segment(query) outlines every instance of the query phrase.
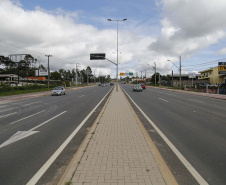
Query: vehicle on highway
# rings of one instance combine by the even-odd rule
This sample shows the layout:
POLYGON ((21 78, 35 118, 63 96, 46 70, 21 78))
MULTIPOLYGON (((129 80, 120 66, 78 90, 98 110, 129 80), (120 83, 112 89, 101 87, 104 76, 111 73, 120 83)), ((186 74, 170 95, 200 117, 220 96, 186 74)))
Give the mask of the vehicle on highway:
POLYGON ((143 89, 146 89, 146 85, 143 83, 141 84, 140 84, 143 89))
POLYGON ((114 86, 114 83, 112 82, 111 81, 110 86, 114 86))
POLYGON ((60 95, 60 97, 63 93, 65 96, 66 92, 66 91, 64 87, 58 86, 60 87, 56 87, 52 90, 51 94, 52 96, 56 95, 60 95))
POLYGON ((143 89, 140 84, 137 84, 133 86, 133 91, 143 92, 142 91, 143 89))
POLYGON ((98 86, 101 86, 101 83, 99 83, 98 86))

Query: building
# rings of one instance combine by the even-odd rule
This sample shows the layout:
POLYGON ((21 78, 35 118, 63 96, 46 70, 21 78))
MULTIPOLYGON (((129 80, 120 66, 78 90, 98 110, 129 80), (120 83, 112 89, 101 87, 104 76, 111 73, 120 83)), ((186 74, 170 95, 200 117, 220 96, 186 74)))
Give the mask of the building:
POLYGON ((0 82, 9 83, 14 83, 18 82, 18 75, 12 74, 0 74, 0 82))
MULTIPOLYGON (((201 77, 201 74, 195 74, 195 78, 189 78, 189 74, 181 74, 181 84, 182 82, 181 86, 184 87, 186 84, 186 86, 189 85, 195 85, 205 82, 207 83, 209 81, 203 81, 198 79, 201 77)), ((167 76, 169 77, 170 81, 169 80, 168 85, 172 85, 173 84, 173 86, 178 87, 180 86, 180 74, 173 74, 173 77, 172 74, 168 74, 167 76), (173 79, 173 83, 172 82, 173 79)))
POLYGON ((218 67, 214 67, 212 68, 198 72, 201 73, 201 77, 198 79, 203 80, 208 80, 211 85, 222 84, 222 83, 226 83, 226 74, 218 74, 218 67))

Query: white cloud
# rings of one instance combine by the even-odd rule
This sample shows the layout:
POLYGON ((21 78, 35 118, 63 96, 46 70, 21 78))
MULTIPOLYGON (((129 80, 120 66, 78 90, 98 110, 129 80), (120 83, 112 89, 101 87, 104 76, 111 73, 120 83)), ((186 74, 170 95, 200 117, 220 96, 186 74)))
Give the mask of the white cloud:
POLYGON ((163 18, 161 22, 162 26, 161 34, 159 36, 156 42, 150 45, 150 49, 155 50, 169 56, 176 55, 181 55, 187 57, 209 46, 218 42, 226 36, 226 25, 225 18, 226 1, 224 0, 214 1, 216 0, 200 0, 195 2, 191 0, 162 0, 158 1, 158 5, 162 8, 162 12, 163 18))
MULTIPOLYGON (((116 29, 112 26, 113 22, 107 22, 105 17, 94 16, 90 18, 93 20, 97 19, 104 22, 101 24, 112 29, 100 29, 90 24, 80 23, 80 11, 68 12, 62 9, 57 9, 54 11, 48 11, 42 8, 38 7, 31 11, 25 10, 19 1, 0 0, 0 40, 8 42, 20 46, 25 49, 16 50, 0 42, 1 51, 6 55, 13 53, 20 53, 29 50, 39 52, 43 54, 32 53, 36 58, 40 58, 41 62, 47 64, 47 59, 44 54, 51 54, 50 65, 52 69, 66 68, 66 70, 76 66, 74 65, 65 65, 68 63, 79 63, 83 66, 80 69, 90 66, 97 74, 110 75, 115 76, 116 66, 107 61, 89 61, 89 53, 101 52, 105 53, 110 60, 116 62, 116 46, 116 29)), ((156 0, 157 5, 162 11, 161 30, 157 37, 151 36, 150 27, 138 20, 129 20, 120 24, 119 29, 119 52, 123 52, 119 55, 119 72, 134 72, 144 70, 150 68, 149 72, 153 72, 152 67, 155 61, 157 64, 157 69, 164 73, 168 73, 173 65, 166 60, 178 61, 178 56, 187 57, 213 44, 217 43, 226 36, 226 23, 224 19, 224 11, 226 8, 226 1, 222 0, 214 1, 216 0, 200 0, 194 3, 190 0, 156 0)), ((154 34, 156 35, 159 25, 151 25, 154 30, 154 34)), ((150 16, 150 20, 154 19, 150 16)))
POLYGON ((218 53, 219 54, 226 54, 226 48, 222 48, 218 53))

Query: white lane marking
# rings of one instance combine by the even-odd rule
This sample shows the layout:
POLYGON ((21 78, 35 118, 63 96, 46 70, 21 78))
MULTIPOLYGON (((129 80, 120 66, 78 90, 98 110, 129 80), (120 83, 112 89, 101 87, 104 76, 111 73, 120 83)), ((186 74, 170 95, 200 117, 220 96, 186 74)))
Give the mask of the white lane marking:
POLYGON ((198 102, 202 103, 206 103, 202 101, 189 98, 186 98, 189 100, 198 102))
POLYGON ((31 131, 36 130, 38 128, 52 120, 67 112, 68 111, 65 111, 53 117, 48 120, 33 128, 28 131, 31 131))
POLYGON ((4 112, 18 108, 19 107, 15 107, 13 108, 8 109, 1 111, 0 110, 0 114, 2 112, 4 112))
POLYGON ((161 98, 157 98, 159 99, 166 102, 170 102, 166 100, 161 98))
POLYGON ((10 105, 6 105, 2 106, 0 104, 0 108, 2 108, 8 106, 10 105))
POLYGON ((41 101, 37 101, 39 102, 34 102, 29 104, 21 105, 24 106, 31 105, 36 103, 43 102, 41 101))
POLYGON ((171 96, 175 96, 177 95, 171 94, 167 94, 171 96))
POLYGON ((37 183, 38 181, 50 166, 54 161, 60 154, 64 149, 77 133, 80 129, 85 123, 88 119, 93 113, 96 109, 102 102, 105 98, 111 91, 113 87, 111 89, 97 105, 88 115, 80 124, 72 133, 64 142, 55 152, 48 160, 39 170, 30 180, 26 185, 33 185, 37 183))
POLYGON ((18 141, 22 139, 32 135, 40 131, 32 131, 34 130, 45 124, 54 119, 65 113, 67 111, 65 111, 61 113, 42 123, 35 127, 27 131, 18 131, 17 133, 10 137, 10 138, 0 145, 0 149, 1 148, 8 145, 18 141))
POLYGON ((79 98, 84 96, 86 95, 82 95, 80 96, 79 97, 79 98))
POLYGON ((42 110, 44 111, 41 111, 26 117, 16 121, 10 123, 10 124, 14 124, 15 123, 23 120, 31 117, 38 114, 43 112, 47 110, 42 110))
POLYGON ((132 99, 126 92, 124 89, 123 90, 134 104, 139 110, 143 115, 155 129, 162 138, 168 145, 175 154, 193 176, 198 182, 200 184, 204 185, 208 185, 208 184, 202 177, 194 168, 186 159, 179 151, 169 140, 161 131, 150 119, 142 110, 132 99))
POLYGON ((0 116, 0 118, 10 116, 8 115, 16 114, 18 112, 13 112, 15 113, 11 113, 3 116, 0 116))

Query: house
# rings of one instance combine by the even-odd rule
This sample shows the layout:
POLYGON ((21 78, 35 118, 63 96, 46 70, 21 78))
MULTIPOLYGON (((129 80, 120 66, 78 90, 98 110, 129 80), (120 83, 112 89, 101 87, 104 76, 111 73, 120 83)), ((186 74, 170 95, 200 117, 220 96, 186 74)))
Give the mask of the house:
POLYGON ((0 74, 0 82, 3 82, 14 83, 18 81, 18 75, 12 74, 0 74))
POLYGON ((201 80, 208 80, 211 85, 222 84, 222 83, 226 83, 226 74, 219 74, 218 71, 218 67, 219 66, 215 67, 205 70, 198 72, 201 73, 201 77, 198 78, 201 80))

